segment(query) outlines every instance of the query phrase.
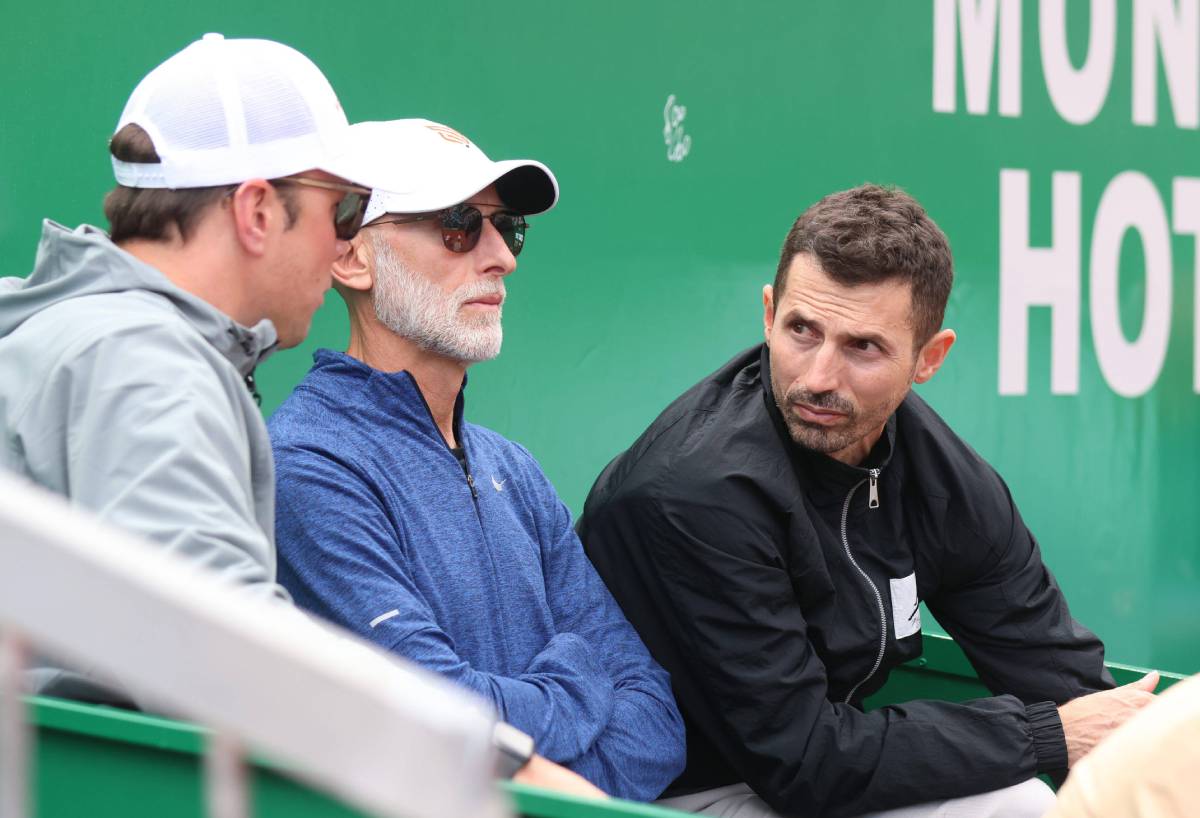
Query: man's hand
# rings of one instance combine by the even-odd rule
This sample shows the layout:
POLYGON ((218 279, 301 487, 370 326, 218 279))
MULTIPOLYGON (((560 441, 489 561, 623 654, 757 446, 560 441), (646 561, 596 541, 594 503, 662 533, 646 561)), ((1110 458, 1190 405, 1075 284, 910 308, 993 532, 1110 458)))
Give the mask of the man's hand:
POLYGON ((535 753, 524 767, 514 775, 513 780, 523 784, 540 787, 580 797, 604 799, 609 798, 605 793, 577 774, 535 753))
POLYGON ((1072 767, 1110 733, 1155 699, 1153 692, 1159 681, 1159 673, 1152 671, 1138 681, 1110 690, 1089 694, 1066 703, 1058 709, 1065 734, 1068 756, 1068 765, 1072 767))

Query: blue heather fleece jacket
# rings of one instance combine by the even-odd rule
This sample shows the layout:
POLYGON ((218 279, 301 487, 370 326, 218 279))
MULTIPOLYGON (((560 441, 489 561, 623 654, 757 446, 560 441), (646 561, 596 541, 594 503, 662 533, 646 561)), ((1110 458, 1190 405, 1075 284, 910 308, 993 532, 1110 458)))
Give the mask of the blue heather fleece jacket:
POLYGON ((411 374, 379 372, 344 354, 319 349, 312 370, 269 421, 277 469, 276 533, 280 579, 299 605, 393 651, 445 675, 492 701, 502 719, 533 736, 539 753, 574 770, 614 796, 640 800, 654 799, 677 776, 684 764, 683 726, 665 672, 654 662, 588 560, 572 527, 570 513, 527 450, 488 429, 462 421, 463 393, 459 394, 455 414, 457 437, 465 449, 473 486, 438 430, 411 374))

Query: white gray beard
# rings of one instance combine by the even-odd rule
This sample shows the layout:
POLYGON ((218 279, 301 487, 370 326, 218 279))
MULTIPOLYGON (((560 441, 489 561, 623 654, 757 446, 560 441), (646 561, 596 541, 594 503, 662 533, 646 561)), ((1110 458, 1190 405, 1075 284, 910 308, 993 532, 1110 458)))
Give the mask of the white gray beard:
POLYGON ((384 326, 428 351, 460 362, 473 363, 492 359, 499 354, 503 337, 500 308, 495 313, 469 317, 459 314, 463 303, 481 296, 504 293, 504 285, 498 278, 465 285, 447 295, 418 273, 408 268, 387 242, 377 242, 374 247, 376 278, 372 295, 373 306, 377 318, 384 326))

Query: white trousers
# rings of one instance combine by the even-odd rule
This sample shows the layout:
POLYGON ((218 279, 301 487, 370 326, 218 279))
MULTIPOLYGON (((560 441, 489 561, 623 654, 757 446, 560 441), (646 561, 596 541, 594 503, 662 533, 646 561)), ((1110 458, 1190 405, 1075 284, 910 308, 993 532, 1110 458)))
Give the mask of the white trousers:
MULTIPOLYGON (((1041 818, 1055 803, 1055 794, 1045 783, 1035 778, 1013 786, 972 796, 924 803, 896 809, 865 814, 860 818, 1041 818)), ((745 784, 735 784, 697 793, 660 799, 654 803, 659 806, 721 818, 781 818, 745 784)))

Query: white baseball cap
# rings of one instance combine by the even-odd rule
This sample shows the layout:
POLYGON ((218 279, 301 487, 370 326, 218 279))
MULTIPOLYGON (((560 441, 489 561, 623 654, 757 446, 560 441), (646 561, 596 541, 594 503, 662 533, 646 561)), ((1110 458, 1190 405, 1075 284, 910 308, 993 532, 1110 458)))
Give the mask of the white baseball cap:
POLYGON ((400 119, 391 121, 357 123, 351 126, 353 153, 399 183, 376 185, 364 217, 364 225, 387 213, 426 213, 453 206, 494 183, 501 199, 506 206, 524 215, 546 212, 557 203, 559 192, 557 180, 545 164, 532 160, 506 160, 494 162, 475 144, 453 128, 424 119, 400 119))
POLYGON ((321 71, 303 54, 278 42, 256 39, 225 39, 221 34, 207 34, 151 71, 135 88, 120 117, 116 131, 133 122, 148 133, 161 163, 131 163, 112 158, 114 174, 119 185, 140 188, 193 188, 233 184, 255 178, 279 178, 311 169, 323 170, 369 188, 387 179, 349 152, 349 123, 334 91, 321 71))

